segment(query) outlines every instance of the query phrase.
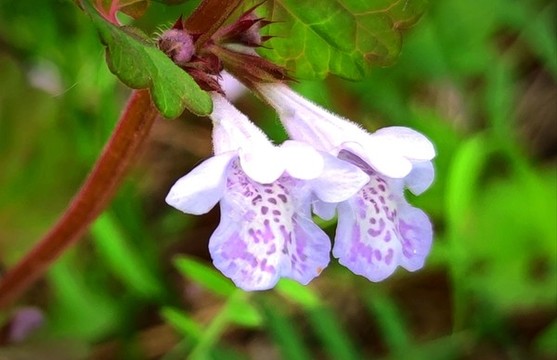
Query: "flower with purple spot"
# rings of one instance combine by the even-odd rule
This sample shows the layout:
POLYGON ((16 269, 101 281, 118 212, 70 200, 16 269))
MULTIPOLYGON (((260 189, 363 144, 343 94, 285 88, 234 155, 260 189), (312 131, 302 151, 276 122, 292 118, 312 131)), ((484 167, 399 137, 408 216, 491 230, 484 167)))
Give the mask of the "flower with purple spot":
POLYGON ((239 287, 245 290, 262 290, 272 288, 281 277, 291 278, 306 285, 328 265, 331 245, 328 237, 311 219, 311 203, 316 199, 328 203, 340 203, 352 197, 369 181, 369 176, 356 166, 298 141, 286 141, 280 146, 274 146, 260 129, 252 123, 223 97, 213 93, 213 138, 214 156, 206 160, 174 184, 166 199, 167 203, 186 213, 203 215, 220 202, 221 222, 209 240, 209 249, 216 267, 239 287))
POLYGON ((291 138, 310 144, 319 150, 328 152, 357 166, 370 176, 368 183, 353 196, 340 204, 332 204, 325 201, 317 201, 312 210, 321 217, 330 218, 338 211, 338 220, 333 255, 345 266, 355 273, 374 281, 380 281, 391 275, 399 265, 410 271, 418 270, 423 266, 432 242, 432 228, 430 220, 424 212, 409 205, 404 196, 405 186, 415 194, 420 194, 430 186, 434 178, 434 169, 431 161, 435 156, 435 150, 431 142, 424 135, 405 127, 388 127, 371 134, 356 124, 331 113, 299 95, 283 84, 257 84, 256 89, 279 113, 280 118, 291 138))

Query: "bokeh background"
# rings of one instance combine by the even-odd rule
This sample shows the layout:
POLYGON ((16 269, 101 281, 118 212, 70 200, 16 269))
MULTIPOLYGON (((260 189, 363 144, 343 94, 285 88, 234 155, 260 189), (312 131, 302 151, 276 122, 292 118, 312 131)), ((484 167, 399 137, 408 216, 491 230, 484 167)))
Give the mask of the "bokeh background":
MULTIPOLYGON (((419 197, 409 196, 410 202, 428 212, 435 226, 434 246, 424 269, 413 274, 400 270, 382 283, 371 283, 333 262, 308 288, 283 280, 275 290, 250 294, 237 290, 211 266, 206 243, 218 220, 218 209, 202 217, 185 216, 166 205, 163 200, 172 183, 211 153, 209 120, 186 114, 172 121, 157 121, 142 156, 108 210, 96 221, 84 239, 53 266, 46 277, 33 287, 14 310, 0 315, 0 359, 182 359, 188 357, 202 359, 356 359, 369 358, 420 359, 548 359, 557 357, 557 6, 554 1, 476 0, 432 1, 424 18, 406 34, 400 57, 392 67, 376 69, 359 83, 331 77, 323 81, 301 81, 294 85, 301 93, 372 130, 389 125, 411 126, 427 135, 437 145, 436 180, 431 189, 419 197), (13 326, 31 323, 42 317, 36 330, 21 338, 13 338, 13 326)), ((0 1, 0 272, 16 262, 52 225, 81 184, 111 132, 129 92, 107 69, 102 46, 89 19, 70 1, 0 1)), ((191 1, 173 7, 154 2, 146 15, 134 24, 150 34, 192 10, 198 1, 191 1)), ((285 139, 274 112, 247 93, 236 104, 278 141, 285 139)), ((332 235, 335 224, 321 223, 332 235)))

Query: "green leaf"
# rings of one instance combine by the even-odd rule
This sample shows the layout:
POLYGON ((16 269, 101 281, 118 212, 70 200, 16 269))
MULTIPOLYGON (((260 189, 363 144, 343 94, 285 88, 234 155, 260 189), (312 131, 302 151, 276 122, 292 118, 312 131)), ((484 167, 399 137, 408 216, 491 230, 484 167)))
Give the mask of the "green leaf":
POLYGON ((236 289, 234 285, 217 271, 197 260, 183 256, 179 256, 175 261, 175 265, 182 275, 192 280, 214 294, 224 297, 229 297, 234 293, 236 289))
POLYGON ((310 309, 307 312, 310 322, 315 333, 319 339, 325 351, 329 354, 331 359, 337 359, 354 360, 361 359, 361 355, 359 354, 351 340, 350 335, 342 326, 334 312, 327 307, 323 306, 318 308, 310 309))
POLYGON ((276 287, 276 291, 286 298, 302 306, 307 309, 312 309, 321 306, 321 302, 317 294, 314 293, 310 288, 303 285, 293 280, 284 278, 279 281, 276 287))
POLYGON ((277 36, 268 42, 269 49, 261 49, 261 54, 279 64, 287 67, 295 76, 303 78, 324 78, 329 72, 350 79, 360 79, 367 73, 372 65, 384 66, 393 63, 400 51, 402 39, 401 31, 415 24, 425 10, 426 0, 377 0, 373 1, 351 0, 333 0, 319 1, 318 6, 314 0, 273 0, 263 6, 267 17, 277 22, 268 27, 267 34, 277 36))
POLYGON ((272 299, 264 299, 259 302, 261 312, 266 323, 266 329, 274 340, 274 342, 280 350, 283 359, 302 360, 311 359, 310 351, 304 343, 302 334, 296 324, 289 319, 283 306, 272 299))
POLYGON ((276 287, 276 291, 289 300, 294 302, 303 307, 317 336, 321 341, 326 351, 335 359, 356 359, 360 358, 357 353, 347 334, 339 323, 333 311, 324 305, 317 294, 309 287, 290 279, 281 279, 276 287))
POLYGON ((210 96, 204 91, 200 89, 196 82, 183 70, 176 65, 162 52, 151 43, 142 32, 137 29, 129 27, 116 27, 105 20, 84 1, 87 10, 100 35, 103 42, 107 47, 107 62, 110 69, 123 83, 132 88, 137 89, 149 88, 154 103, 163 116, 170 118, 178 117, 186 108, 197 115, 208 115, 212 110, 212 104, 210 96))
POLYGON ((165 291, 154 274, 150 271, 141 256, 123 231, 117 219, 108 212, 104 212, 91 226, 91 232, 93 236, 93 242, 102 260, 121 281, 128 287, 148 298, 161 298, 165 291))
POLYGON ((181 334, 197 341, 203 336, 203 329, 202 325, 197 322, 184 312, 178 309, 171 307, 163 307, 161 310, 161 315, 165 320, 168 323, 181 334))
POLYGON ((362 297, 369 311, 371 316, 376 322, 384 342, 388 347, 392 353, 402 356, 402 352, 411 347, 410 336, 403 318, 395 302, 387 295, 377 291, 371 291, 368 289, 362 297))
POLYGON ((230 321, 238 325, 246 327, 257 327, 261 325, 262 321, 262 317, 260 313, 256 307, 248 300, 248 296, 244 292, 243 290, 238 289, 235 291, 239 294, 230 298, 227 305, 227 313, 230 321))

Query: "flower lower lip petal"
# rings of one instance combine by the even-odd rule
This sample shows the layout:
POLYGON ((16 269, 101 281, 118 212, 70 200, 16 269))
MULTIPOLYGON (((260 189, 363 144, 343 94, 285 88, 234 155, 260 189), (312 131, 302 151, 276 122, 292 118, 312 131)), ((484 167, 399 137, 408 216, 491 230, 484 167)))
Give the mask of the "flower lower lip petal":
POLYGON ((402 187, 392 186, 388 180, 382 178, 378 175, 372 175, 371 180, 356 196, 338 207, 339 221, 333 255, 339 258, 339 262, 355 273, 363 276, 372 281, 380 281, 391 275, 399 264, 410 271, 415 271, 422 267, 431 245, 432 237, 431 223, 425 214, 421 210, 411 207, 404 199, 403 194, 395 194, 391 191, 402 191, 402 187))

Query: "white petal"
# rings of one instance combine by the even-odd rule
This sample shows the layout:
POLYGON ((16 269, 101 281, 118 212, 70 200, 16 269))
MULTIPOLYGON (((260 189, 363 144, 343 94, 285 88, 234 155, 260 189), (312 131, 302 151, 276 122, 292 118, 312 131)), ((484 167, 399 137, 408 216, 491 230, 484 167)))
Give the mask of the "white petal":
POLYGON ((325 153, 322 153, 325 164, 322 174, 317 178, 309 181, 309 184, 315 195, 321 200, 331 203, 337 203, 348 199, 358 192, 369 180, 369 176, 356 166, 325 153))
POLYGON ((382 147, 378 144, 374 142, 369 141, 366 143, 346 142, 341 147, 351 152, 359 157, 375 170, 385 176, 392 178, 402 178, 409 174, 412 168, 412 164, 409 160, 397 153, 389 151, 389 148, 382 147))
POLYGON ((279 148, 271 145, 260 145, 251 143, 247 143, 239 150, 240 162, 242 169, 248 177, 257 182, 263 184, 268 184, 278 179, 284 172, 286 168, 285 160, 279 148))
POLYGON ((234 151, 249 144, 252 146, 259 146, 272 145, 265 134, 242 113, 237 109, 221 95, 213 92, 212 94, 213 106, 213 111, 210 116, 213 121, 213 141, 214 153, 217 154, 230 151, 234 151))
POLYGON ((230 101, 234 101, 241 97, 243 94, 247 93, 247 88, 226 71, 222 71, 220 74, 222 77, 220 84, 226 96, 230 101))
POLYGON ((309 145, 298 141, 287 140, 281 145, 280 150, 282 152, 288 174, 295 178, 307 180, 317 178, 322 173, 324 166, 324 161, 323 157, 319 152, 309 145))
POLYGON ((433 165, 431 161, 425 161, 423 162, 414 162, 412 171, 408 175, 405 179, 406 186, 408 187, 410 191, 416 195, 418 195, 422 193, 429 188, 429 187, 433 182, 435 174, 433 165))
POLYGON ((435 150, 433 145, 430 140, 420 133, 407 127, 395 127, 397 126, 383 128, 377 131, 372 135, 378 146, 385 149, 385 151, 390 151, 401 155, 409 159, 418 160, 432 160, 435 156, 435 150))
POLYGON ((178 180, 172 187, 165 200, 170 205, 185 213, 197 215, 207 213, 221 198, 223 194, 226 182, 226 170, 230 162, 237 154, 234 152, 230 152, 212 157, 203 162, 186 175, 178 180))
POLYGON ((270 105, 274 107, 279 114, 281 121, 292 139, 305 142, 322 151, 328 152, 337 147, 343 142, 350 141, 363 136, 369 136, 368 132, 361 128, 356 124, 333 113, 299 95, 287 86, 283 84, 261 84, 255 86, 257 90, 270 105))

